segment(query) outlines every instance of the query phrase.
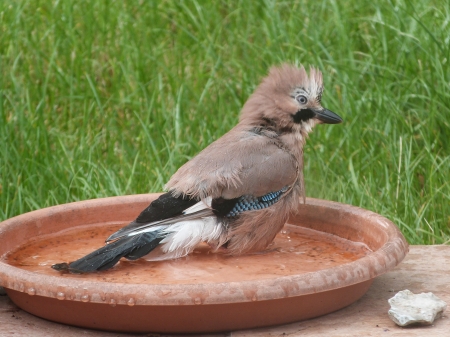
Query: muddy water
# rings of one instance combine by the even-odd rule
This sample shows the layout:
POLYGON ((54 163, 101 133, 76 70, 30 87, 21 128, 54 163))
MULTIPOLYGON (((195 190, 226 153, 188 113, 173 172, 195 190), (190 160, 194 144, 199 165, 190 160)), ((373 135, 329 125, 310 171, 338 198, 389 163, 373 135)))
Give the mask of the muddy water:
POLYGON ((104 282, 159 284, 182 284, 226 282, 273 278, 279 276, 286 276, 316 271, 336 266, 356 260, 371 252, 366 245, 350 241, 328 234, 288 224, 277 236, 273 243, 263 252, 244 256, 234 257, 211 252, 206 245, 200 246, 189 256, 170 261, 150 262, 143 259, 132 261, 123 260, 111 270, 83 275, 61 274, 51 268, 52 264, 76 260, 104 244, 104 239, 125 224, 112 223, 79 227, 50 235, 36 238, 6 256, 7 263, 26 270, 42 274, 104 282))

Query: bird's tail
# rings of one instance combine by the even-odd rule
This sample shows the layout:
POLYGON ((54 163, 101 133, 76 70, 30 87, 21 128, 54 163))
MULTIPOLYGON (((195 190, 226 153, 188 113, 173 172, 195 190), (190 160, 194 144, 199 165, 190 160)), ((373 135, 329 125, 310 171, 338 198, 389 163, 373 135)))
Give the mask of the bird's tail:
POLYGON ((129 260, 135 260, 146 255, 152 251, 167 235, 160 230, 153 231, 141 233, 133 236, 123 237, 75 261, 68 263, 61 263, 53 265, 52 268, 59 271, 68 271, 72 273, 85 273, 105 270, 112 267, 123 257, 129 260))

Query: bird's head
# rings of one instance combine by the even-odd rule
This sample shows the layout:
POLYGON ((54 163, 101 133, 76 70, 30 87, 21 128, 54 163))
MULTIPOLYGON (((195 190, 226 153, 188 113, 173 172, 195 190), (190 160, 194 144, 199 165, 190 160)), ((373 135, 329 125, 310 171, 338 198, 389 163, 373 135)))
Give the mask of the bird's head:
POLYGON ((310 69, 309 76, 303 66, 299 68, 292 65, 285 64, 279 67, 272 67, 269 74, 256 89, 244 106, 241 115, 241 121, 246 121, 252 124, 264 123, 268 123, 280 130, 284 132, 297 131, 306 136, 316 124, 321 123, 334 124, 342 122, 342 118, 321 106, 321 101, 323 90, 323 82, 322 73, 318 70, 314 68, 310 69))

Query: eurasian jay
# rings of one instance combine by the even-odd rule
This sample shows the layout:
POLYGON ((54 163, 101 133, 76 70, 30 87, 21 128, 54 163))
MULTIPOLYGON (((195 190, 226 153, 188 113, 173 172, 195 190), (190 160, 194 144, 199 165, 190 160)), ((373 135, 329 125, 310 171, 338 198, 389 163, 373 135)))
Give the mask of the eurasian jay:
POLYGON ((105 246, 73 262, 56 264, 51 268, 78 273, 99 271, 111 268, 123 257, 129 260, 135 260, 147 255, 146 260, 162 260, 179 258, 188 254, 201 242, 206 242, 212 249, 235 255, 264 250, 273 240, 292 213, 296 211, 301 201, 305 202, 305 192, 303 174, 303 146, 309 132, 319 123, 335 124, 343 121, 339 116, 321 106, 323 87, 322 73, 312 67, 308 75, 304 67, 299 68, 285 64, 279 67, 273 67, 245 104, 242 110, 239 123, 232 129, 178 169, 165 186, 167 192, 154 201, 133 221, 107 238, 105 246))

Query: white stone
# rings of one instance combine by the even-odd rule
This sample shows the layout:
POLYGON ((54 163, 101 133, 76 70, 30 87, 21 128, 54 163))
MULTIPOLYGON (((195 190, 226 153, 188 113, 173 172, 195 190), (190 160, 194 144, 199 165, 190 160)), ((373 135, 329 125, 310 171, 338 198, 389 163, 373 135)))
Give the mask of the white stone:
POLYGON ((433 323, 435 319, 439 318, 447 306, 446 302, 440 299, 431 292, 425 293, 415 294, 408 290, 404 290, 399 292, 393 297, 388 300, 391 308, 388 312, 390 318, 399 326, 406 326, 412 324, 418 324, 429 325, 433 323))

